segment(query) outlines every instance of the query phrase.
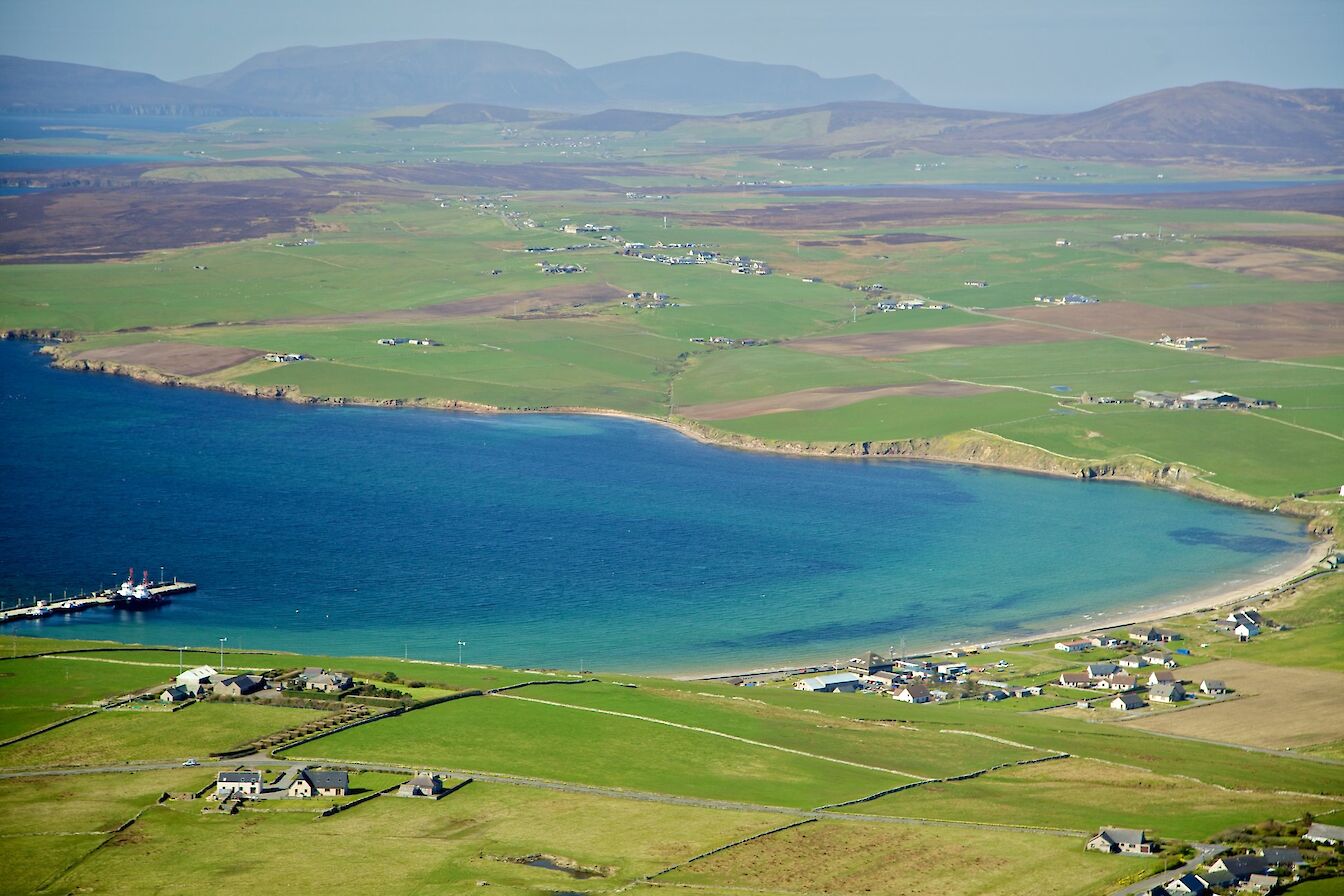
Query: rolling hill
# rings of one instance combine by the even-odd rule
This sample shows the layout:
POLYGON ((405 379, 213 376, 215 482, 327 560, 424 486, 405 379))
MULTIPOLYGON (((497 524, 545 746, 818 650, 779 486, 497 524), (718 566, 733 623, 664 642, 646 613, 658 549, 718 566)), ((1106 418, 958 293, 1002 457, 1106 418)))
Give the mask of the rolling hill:
POLYGON ((237 101, 208 90, 166 82, 149 74, 60 62, 36 60, 13 56, 0 56, 0 111, 11 113, 93 113, 222 116, 248 114, 265 114, 271 110, 263 105, 237 101))
POLYGON ((492 42, 428 39, 372 43, 335 47, 295 47, 259 54, 226 72, 187 79, 185 85, 207 88, 258 103, 272 104, 311 113, 337 114, 424 103, 470 103, 541 108, 595 108, 606 98, 588 77, 551 53, 492 42))
POLYGON ((1094 110, 1073 114, 1018 117, 1012 120, 950 127, 928 144, 930 148, 960 151, 1000 151, 1074 158, 1110 158, 1134 160, 1189 157, 1242 161, 1337 164, 1344 159, 1344 89, 1285 90, 1233 82, 1213 82, 1185 87, 1175 87, 1122 100, 1094 110))
POLYGON ((729 109, 740 111, 793 107, 845 101, 919 102, 891 81, 872 74, 830 79, 798 66, 736 61, 689 52, 680 52, 616 62, 582 70, 613 101, 636 108, 683 112, 729 109))

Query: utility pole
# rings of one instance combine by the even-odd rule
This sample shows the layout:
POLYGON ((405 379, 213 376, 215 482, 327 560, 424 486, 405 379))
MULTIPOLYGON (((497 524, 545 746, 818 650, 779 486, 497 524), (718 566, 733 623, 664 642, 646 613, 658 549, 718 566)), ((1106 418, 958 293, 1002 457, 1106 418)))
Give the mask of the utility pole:
POLYGON ((459 649, 459 665, 462 665, 463 661, 463 649, 467 644, 467 642, 463 640, 458 640, 457 645, 459 649))
POLYGON ((219 670, 220 672, 224 671, 224 645, 227 640, 227 637, 218 638, 220 646, 220 665, 219 670))
POLYGON ((184 670, 183 655, 184 647, 179 647, 179 674, 181 674, 184 670))

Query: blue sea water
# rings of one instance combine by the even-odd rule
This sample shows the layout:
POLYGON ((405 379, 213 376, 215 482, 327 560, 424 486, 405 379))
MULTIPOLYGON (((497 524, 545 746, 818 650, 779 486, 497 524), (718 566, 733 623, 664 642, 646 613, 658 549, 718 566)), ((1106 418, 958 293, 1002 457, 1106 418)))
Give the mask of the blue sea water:
POLYGON ((1308 541, 1296 522, 1134 486, 1082 482, 928 463, 833 461, 752 454, 702 445, 662 427, 620 419, 571 416, 481 416, 418 410, 312 408, 51 369, 29 343, 0 343, 0 472, 5 506, 0 529, 0 593, 6 600, 110 584, 130 566, 160 568, 202 587, 163 608, 139 612, 102 609, 6 626, 22 634, 174 644, 285 648, 301 651, 456 659, 459 639, 469 662, 636 671, 712 671, 848 657, 860 650, 989 639, 1174 599, 1214 584, 1254 579, 1301 558, 1308 541))
POLYGON ((913 182, 880 184, 828 185, 795 185, 779 187, 780 192, 814 195, 877 194, 893 191, 947 190, 985 192, 1038 193, 1055 193, 1116 196, 1185 193, 1213 193, 1249 190, 1276 189, 1337 184, 1338 180, 1230 180, 1184 181, 1155 180, 1147 182, 1109 182, 1080 179, 1061 181, 946 183, 913 182))

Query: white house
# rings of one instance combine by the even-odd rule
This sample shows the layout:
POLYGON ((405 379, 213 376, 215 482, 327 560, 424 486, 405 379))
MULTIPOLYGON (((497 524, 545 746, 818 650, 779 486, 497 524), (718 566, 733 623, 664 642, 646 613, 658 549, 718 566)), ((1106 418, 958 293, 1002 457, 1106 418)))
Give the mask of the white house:
POLYGON ((1092 647, 1091 642, 1083 640, 1059 641, 1054 646, 1055 649, 1063 652, 1079 652, 1084 651, 1092 647))
POLYGON ((234 771, 232 772, 220 772, 217 777, 215 798, 220 800, 236 796, 259 796, 262 789, 262 780, 260 771, 234 771))
POLYGON ((927 703, 931 698, 930 692, 926 686, 920 683, 913 682, 904 686, 894 695, 894 699, 909 703, 927 703))
POLYGON ((1248 641, 1253 637, 1260 633, 1260 628, 1253 623, 1249 622, 1244 622, 1237 625, 1234 631, 1239 641, 1248 641))
POLYGON ((1142 708, 1145 704, 1141 697, 1136 693, 1132 692, 1126 692, 1118 695, 1110 704, 1110 708, 1119 711, 1127 711, 1142 708))

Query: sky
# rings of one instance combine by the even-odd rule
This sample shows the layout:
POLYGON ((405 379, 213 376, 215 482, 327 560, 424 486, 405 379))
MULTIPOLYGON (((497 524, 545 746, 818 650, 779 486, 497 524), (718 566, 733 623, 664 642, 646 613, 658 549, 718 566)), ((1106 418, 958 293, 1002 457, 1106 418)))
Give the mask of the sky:
POLYGON ((889 78, 928 104, 1038 113, 1079 111, 1163 87, 1217 80, 1236 80, 1278 87, 1344 87, 1344 0, 827 0, 679 0, 669 3, 566 3, 553 0, 207 0, 0 0, 0 53, 148 72, 168 80, 227 70, 255 53, 296 45, 330 45, 430 37, 493 40, 549 51, 578 67, 681 50, 745 60, 799 65, 829 76, 874 73, 889 78))

